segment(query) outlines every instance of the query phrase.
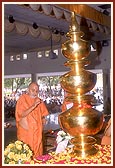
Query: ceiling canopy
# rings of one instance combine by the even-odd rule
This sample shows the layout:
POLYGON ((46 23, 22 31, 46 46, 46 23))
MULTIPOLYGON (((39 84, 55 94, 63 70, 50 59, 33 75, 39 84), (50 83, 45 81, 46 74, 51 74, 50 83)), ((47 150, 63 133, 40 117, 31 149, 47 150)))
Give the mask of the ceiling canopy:
POLYGON ((65 36, 69 29, 69 25, 71 20, 71 11, 75 11, 76 15, 76 19, 78 23, 80 26, 81 32, 82 30, 85 34, 84 38, 92 43, 99 42, 97 41, 110 40, 111 38, 111 17, 107 16, 85 4, 81 5, 75 4, 37 4, 33 3, 35 4, 4 4, 4 37, 5 43, 4 47, 5 55, 8 55, 23 52, 38 51, 36 50, 47 48, 50 46, 50 42, 51 34, 52 34, 53 45, 60 46, 63 41, 64 41, 66 37, 65 36))

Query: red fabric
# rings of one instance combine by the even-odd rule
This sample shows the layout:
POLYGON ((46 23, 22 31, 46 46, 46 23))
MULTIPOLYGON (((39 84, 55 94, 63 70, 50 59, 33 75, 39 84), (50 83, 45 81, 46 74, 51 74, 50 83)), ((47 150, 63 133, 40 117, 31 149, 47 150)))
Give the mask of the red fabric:
MULTIPOLYGON (((57 154, 55 152, 49 153, 49 159, 48 157, 48 153, 47 156, 48 159, 46 159, 42 160, 38 158, 40 157, 36 158, 35 163, 36 165, 36 163, 41 164, 67 164, 65 165, 70 164, 77 164, 75 165, 80 164, 107 164, 107 165, 111 164, 111 145, 97 145, 96 143, 95 147, 99 150, 98 151, 95 155, 85 157, 85 158, 74 156, 75 157, 71 156, 70 150, 71 152, 71 148, 67 148, 64 152, 57 154)), ((43 159, 45 157, 44 155, 43 159)))
POLYGON ((24 94, 19 98, 18 102, 17 100, 16 111, 16 120, 17 132, 17 136, 18 140, 20 140, 29 145, 31 149, 34 153, 35 156, 42 155, 43 151, 42 144, 42 128, 43 130, 42 121, 42 117, 47 115, 49 114, 47 109, 44 103, 45 102, 40 103, 29 115, 24 118, 27 119, 27 124, 28 122, 29 129, 27 130, 20 126, 19 121, 20 121, 22 117, 21 118, 22 113, 30 107, 34 103, 34 99, 29 96, 30 95, 24 94))
POLYGON ((71 104, 73 102, 70 102, 64 101, 61 107, 62 111, 63 112, 67 110, 67 105, 71 104))

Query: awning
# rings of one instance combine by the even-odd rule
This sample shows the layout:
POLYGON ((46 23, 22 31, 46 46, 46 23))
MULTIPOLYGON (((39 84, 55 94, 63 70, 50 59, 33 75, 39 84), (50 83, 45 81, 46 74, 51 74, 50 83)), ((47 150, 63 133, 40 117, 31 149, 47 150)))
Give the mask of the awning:
MULTIPOLYGON (((30 8, 36 12, 42 13, 49 16, 54 17, 58 19, 63 19, 67 21, 68 22, 70 22, 71 18, 71 12, 72 10, 76 12, 76 20, 80 26, 81 18, 85 16, 85 17, 88 27, 89 30, 95 32, 95 33, 97 32, 103 34, 104 36, 108 35, 107 36, 111 34, 111 30, 110 25, 111 20, 110 17, 106 16, 105 16, 97 11, 91 11, 95 9, 93 9, 86 5, 81 5, 73 4, 75 5, 65 4, 60 4, 56 5, 52 4, 34 4, 23 5, 21 4, 23 7, 31 9, 30 8), (88 13, 87 11, 88 9, 88 13)), ((7 20, 9 19, 5 19, 5 32, 10 32, 16 29, 16 32, 22 35, 26 35, 28 33, 34 37, 38 37, 39 35, 46 40, 50 39, 51 35, 51 33, 49 29, 41 27, 40 26, 36 29, 35 29, 31 26, 25 23, 22 23, 17 21, 13 23, 11 23, 7 20)), ((60 34, 53 34, 53 40, 57 42, 60 41, 60 34)))

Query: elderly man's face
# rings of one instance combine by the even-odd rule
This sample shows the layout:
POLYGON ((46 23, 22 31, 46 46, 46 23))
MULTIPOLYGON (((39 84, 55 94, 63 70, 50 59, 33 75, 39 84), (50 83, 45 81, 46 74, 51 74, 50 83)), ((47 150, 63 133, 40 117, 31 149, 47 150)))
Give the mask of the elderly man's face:
POLYGON ((33 98, 34 98, 38 97, 39 89, 39 87, 37 85, 33 84, 31 86, 30 84, 29 91, 29 95, 33 98))

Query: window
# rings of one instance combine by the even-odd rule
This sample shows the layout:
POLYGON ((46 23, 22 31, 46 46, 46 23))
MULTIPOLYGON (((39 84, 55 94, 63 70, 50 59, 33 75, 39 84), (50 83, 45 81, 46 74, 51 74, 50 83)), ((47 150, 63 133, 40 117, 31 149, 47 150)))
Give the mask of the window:
POLYGON ((14 56, 10 56, 10 61, 14 61, 14 56))
POLYGON ((54 51, 54 54, 55 52, 57 56, 58 54, 58 50, 57 49, 52 51, 54 51))
POLYGON ((20 60, 20 58, 21 60, 20 55, 16 55, 16 60, 20 60))
POLYGON ((27 54, 23 54, 23 59, 27 59, 28 57, 28 55, 27 54))
POLYGON ((51 51, 45 51, 45 57, 49 57, 49 52, 51 51))
POLYGON ((40 58, 42 57, 42 52, 38 52, 37 57, 40 58))

